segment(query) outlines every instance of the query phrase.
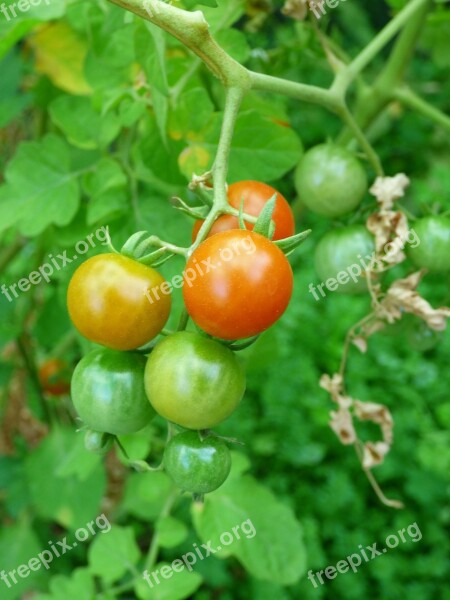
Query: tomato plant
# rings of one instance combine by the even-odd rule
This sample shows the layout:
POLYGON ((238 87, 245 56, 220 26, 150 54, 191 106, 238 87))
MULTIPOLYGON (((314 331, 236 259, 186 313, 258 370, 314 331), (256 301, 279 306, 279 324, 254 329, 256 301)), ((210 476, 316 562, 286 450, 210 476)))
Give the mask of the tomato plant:
MULTIPOLYGON (((295 223, 293 214, 290 205, 284 197, 272 187, 264 183, 255 181, 241 181, 229 185, 227 195, 229 204, 236 209, 240 209, 241 203, 243 200, 243 212, 255 217, 258 217, 268 200, 270 200, 276 194, 276 202, 272 217, 275 224, 273 239, 278 240, 292 236, 295 230, 295 223)), ((231 215, 221 215, 214 223, 208 234, 208 237, 217 233, 231 229, 239 229, 239 222, 238 217, 231 215)), ((193 230, 192 239, 194 242, 204 221, 197 221, 194 225, 193 230)), ((246 226, 248 230, 253 230, 253 225, 247 222, 246 226)))
POLYGON ((164 466, 168 474, 177 486, 183 490, 197 494, 203 494, 211 492, 220 487, 228 477, 231 467, 231 459, 229 450, 224 442, 212 435, 200 440, 198 432, 184 432, 173 437, 166 446, 164 454, 164 466))
POLYGON ((90 340, 116 350, 131 350, 143 345, 153 339, 163 328, 169 315, 171 303, 170 295, 161 292, 165 279, 155 270, 119 254, 104 254, 93 257, 82 264, 75 272, 68 287, 67 298, 68 310, 72 321, 80 333, 90 340), (159 291, 158 296, 147 297, 155 290, 159 291))
POLYGON ((119 352, 107 349, 97 349, 84 356, 75 369, 72 380, 72 400, 79 417, 88 428, 98 432, 102 432, 116 435, 134 433, 145 427, 151 420, 155 414, 146 397, 144 386, 145 357, 137 354, 119 352))
POLYGON ((245 391, 245 377, 242 367, 233 352, 221 344, 196 333, 190 332, 178 332, 159 342, 149 357, 145 371, 145 388, 151 404, 158 413, 170 421, 188 429, 206 429, 216 426, 229 416, 237 407, 245 391))
POLYGON ((38 375, 43 390, 53 396, 58 396, 66 394, 70 391, 70 378, 69 365, 63 360, 56 358, 51 358, 46 361, 40 366, 38 375))
MULTIPOLYGON (((211 600, 215 598, 372 598, 440 598, 446 588, 449 552, 447 480, 450 469, 450 415, 446 377, 450 339, 445 330, 450 313, 448 248, 450 132, 448 58, 449 11, 444 1, 310 2, 303 0, 118 0, 54 2, 8 2, 0 4, 0 316, 1 600, 121 599, 211 600), (75 366, 71 393, 54 402, 39 369, 46 356, 75 366), (365 565, 363 545, 389 545, 389 558, 365 565), (325 567, 360 554, 358 573, 325 567), (50 568, 34 569, 32 555, 50 568)), ((64 383, 62 371, 49 378, 50 385, 64 383)))
POLYGON ((308 209, 320 215, 332 218, 340 217, 356 209, 362 201, 367 190, 367 177, 364 169, 355 156, 345 148, 331 144, 322 144, 307 151, 301 160, 295 173, 295 183, 300 199, 308 209))
POLYGON ((258 234, 241 230, 229 230, 215 235, 203 242, 191 255, 186 266, 183 289, 183 296, 188 312, 197 325, 209 334, 222 339, 229 340, 249 337, 261 333, 278 320, 285 310, 291 297, 293 286, 293 275, 288 261, 280 249, 270 241, 258 234), (196 270, 196 265, 207 265, 200 276, 196 270))
POLYGON ((414 224, 414 229, 419 239, 418 246, 408 248, 408 254, 413 263, 419 267, 428 269, 433 272, 445 272, 450 270, 450 218, 441 216, 428 216, 418 220, 414 224))

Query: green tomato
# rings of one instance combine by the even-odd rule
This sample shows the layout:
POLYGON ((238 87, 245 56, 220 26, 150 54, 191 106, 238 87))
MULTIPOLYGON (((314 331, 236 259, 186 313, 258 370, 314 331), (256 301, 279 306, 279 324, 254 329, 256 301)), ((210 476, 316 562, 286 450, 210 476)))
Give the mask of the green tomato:
POLYGON ((366 174, 360 163, 351 152, 342 147, 331 144, 323 144, 312 148, 306 153, 300 162, 295 173, 295 186, 300 199, 312 212, 331 218, 339 217, 348 213, 358 207, 365 195, 368 187, 366 174))
MULTIPOLYGON (((338 280, 336 284, 332 283, 337 292, 350 294, 361 293, 367 290, 367 286, 364 271, 364 265, 368 266, 375 249, 375 243, 374 238, 363 225, 353 225, 333 230, 325 234, 316 246, 314 260, 315 270, 320 281, 324 283, 330 279, 338 280)), ((322 288, 324 293, 328 293, 327 289, 322 288)))
POLYGON ((102 455, 105 454, 112 448, 114 440, 114 436, 108 433, 100 432, 91 429, 87 429, 85 433, 84 441, 86 449, 91 452, 102 455))
POLYGON ((187 431, 175 436, 168 442, 164 454, 163 463, 166 471, 176 485, 183 490, 197 494, 202 494, 214 491, 224 483, 230 473, 231 465, 231 458, 229 450, 223 441, 213 436, 209 436, 205 439, 201 440, 197 431, 187 431))
POLYGON ((238 405, 245 391, 245 375, 238 360, 231 350, 219 343, 196 333, 183 331, 176 333, 166 338, 157 345, 149 357, 145 371, 145 387, 148 398, 156 412, 168 420, 188 429, 207 429, 216 426, 230 415, 238 405))
POLYGON ((428 216, 414 222, 414 229, 420 241, 415 248, 407 247, 407 253, 412 262, 418 267, 425 268, 435 272, 444 272, 450 270, 450 218, 442 216, 428 216))
POLYGON ((89 428, 99 432, 104 432, 117 435, 137 432, 147 425, 155 414, 146 397, 144 386, 144 375, 146 359, 143 355, 116 351, 105 349, 98 349, 91 352, 80 361, 74 371, 71 388, 73 403, 80 417, 89 428))

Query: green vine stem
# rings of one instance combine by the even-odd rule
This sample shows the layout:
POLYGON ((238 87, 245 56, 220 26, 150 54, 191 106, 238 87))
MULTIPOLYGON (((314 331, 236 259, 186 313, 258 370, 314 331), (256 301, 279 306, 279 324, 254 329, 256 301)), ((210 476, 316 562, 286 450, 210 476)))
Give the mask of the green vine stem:
MULTIPOLYGON (((432 0, 414 0, 405 7, 378 35, 369 46, 382 48, 383 44, 375 44, 379 38, 386 44, 397 32, 399 27, 392 29, 391 24, 395 21, 401 25, 405 23, 404 14, 406 13, 409 20, 396 41, 386 64, 372 86, 361 89, 353 112, 356 121, 362 130, 367 129, 393 98, 393 93, 400 85, 425 22, 432 0)), ((351 129, 347 128, 342 133, 339 140, 342 144, 350 141, 352 134, 351 129)), ((332 87, 340 86, 338 75, 332 87)))
POLYGON ((432 105, 422 98, 412 90, 406 86, 400 86, 394 90, 393 97, 399 101, 405 106, 412 109, 421 114, 442 127, 450 133, 450 117, 432 105))

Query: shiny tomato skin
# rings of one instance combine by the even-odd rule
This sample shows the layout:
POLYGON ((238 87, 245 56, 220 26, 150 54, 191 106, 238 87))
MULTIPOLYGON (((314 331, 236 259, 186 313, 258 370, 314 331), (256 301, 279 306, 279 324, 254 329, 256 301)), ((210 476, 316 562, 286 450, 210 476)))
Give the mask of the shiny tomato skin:
POLYGON ((68 372, 69 368, 68 364, 63 360, 56 358, 52 358, 44 362, 40 367, 38 375, 42 389, 50 395, 57 396, 67 394, 70 390, 69 376, 68 372))
POLYGON ((184 491, 196 494, 204 494, 214 491, 224 483, 230 473, 231 465, 231 458, 229 450, 225 443, 217 437, 211 435, 201 440, 197 431, 187 431, 174 436, 168 443, 165 449, 163 463, 166 471, 176 485, 184 491))
POLYGON ((279 319, 287 307, 291 297, 293 288, 293 274, 289 262, 281 250, 271 241, 259 234, 242 230, 230 230, 215 235, 207 239, 193 252, 188 261, 184 275, 183 296, 188 313, 199 327, 212 336, 226 340, 231 340, 249 337, 263 332, 279 319))
POLYGON ((170 313, 171 301, 170 295, 161 292, 161 287, 165 282, 164 278, 155 270, 122 255, 109 253, 97 255, 87 260, 75 271, 68 288, 67 301, 69 314, 74 325, 83 336, 92 341, 115 350, 132 350, 145 344, 155 337, 164 326, 170 313), (153 294, 153 290, 158 290, 158 295, 153 294), (145 294, 150 294, 150 299, 145 294))
POLYGON ((157 344, 148 359, 145 371, 145 389, 149 400, 156 412, 168 420, 187 429, 206 429, 214 427, 227 418, 237 407, 245 391, 245 375, 237 358, 229 348, 198 333, 184 331, 168 336, 157 344))
POLYGON ((146 359, 143 355, 136 353, 120 352, 104 348, 100 348, 92 351, 81 359, 74 371, 71 388, 72 401, 79 416, 85 425, 96 432, 118 435, 134 433, 144 428, 156 414, 149 403, 144 389, 144 378, 146 359))
POLYGON ((311 211, 325 217, 334 218, 342 216, 356 209, 364 198, 367 190, 367 177, 364 169, 358 159, 348 149, 327 142, 314 147, 308 150, 300 161, 295 173, 295 186, 301 202, 311 211))
MULTIPOLYGON (((241 204, 241 200, 244 199, 244 212, 256 217, 258 216, 266 203, 277 193, 277 198, 275 208, 273 214, 273 220, 275 224, 275 231, 273 239, 278 240, 294 235, 295 231, 295 222, 293 213, 289 204, 285 198, 274 188, 264 183, 253 181, 240 181, 230 185, 228 189, 228 200, 230 205, 239 210, 241 204)), ((211 237, 214 234, 231 229, 239 229, 239 222, 237 217, 230 215, 222 215, 216 220, 207 237, 211 237)), ((198 221, 194 224, 192 241, 195 241, 203 221, 198 221)), ((253 230, 253 224, 247 223, 247 230, 253 230)))
POLYGON ((335 278, 340 272, 345 271, 355 265, 360 268, 361 274, 357 274, 358 268, 354 268, 355 275, 354 279, 349 276, 347 283, 338 285, 336 292, 346 294, 357 294, 367 292, 367 285, 362 262, 369 264, 375 250, 375 239, 363 225, 352 225, 344 227, 333 229, 326 233, 320 240, 315 248, 314 261, 315 270, 320 282, 325 283, 328 279, 335 278))
POLYGON ((446 272, 450 271, 450 218, 438 215, 429 215, 414 222, 413 227, 419 241, 415 247, 408 245, 406 246, 408 256, 415 266, 428 269, 432 272, 446 272))

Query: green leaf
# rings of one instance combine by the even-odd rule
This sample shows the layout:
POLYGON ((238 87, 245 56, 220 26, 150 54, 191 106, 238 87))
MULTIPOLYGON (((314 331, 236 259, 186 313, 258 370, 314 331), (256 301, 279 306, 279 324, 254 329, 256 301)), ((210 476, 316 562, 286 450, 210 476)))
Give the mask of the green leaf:
POLYGON ((105 582, 110 583, 118 580, 135 566, 140 558, 141 554, 134 537, 133 529, 130 527, 126 528, 115 525, 107 534, 97 536, 88 551, 89 563, 89 568, 92 573, 101 577, 105 582))
POLYGON ((76 179, 78 174, 71 171, 69 148, 63 140, 54 134, 49 134, 38 142, 25 142, 20 145, 17 152, 7 167, 5 176, 6 184, 0 187, 0 232, 17 223, 23 235, 33 236, 38 235, 50 224, 67 225, 74 217, 79 205, 79 188, 76 179))
POLYGON ((97 515, 100 508, 101 499, 105 490, 105 476, 103 466, 99 463, 84 479, 82 484, 78 476, 66 474, 62 477, 59 472, 61 465, 61 458, 68 455, 76 442, 76 432, 71 429, 56 428, 43 440, 38 448, 25 459, 25 470, 32 504, 36 513, 40 517, 54 521, 65 527, 73 529, 84 526, 97 515))
POLYGON ((206 6, 216 8, 218 5, 216 0, 183 0, 183 3, 187 9, 192 9, 198 6, 206 6))
POLYGON ((161 577, 160 572, 163 567, 170 567, 170 563, 162 562, 157 564, 153 570, 149 575, 152 586, 141 577, 135 585, 136 596, 141 600, 182 600, 190 597, 200 586, 203 580, 202 576, 193 571, 190 572, 185 569, 179 572, 172 571, 172 575, 168 579, 161 577))
POLYGON ((198 534, 204 542, 211 540, 213 548, 220 549, 215 555, 224 558, 231 555, 236 557, 255 578, 270 581, 284 585, 291 585, 298 581, 305 571, 306 565, 305 550, 302 539, 302 530, 291 509, 277 500, 271 491, 258 483, 250 476, 230 480, 215 492, 206 496, 204 506, 193 505, 192 511, 194 524, 198 534), (234 528, 239 527, 238 532, 232 533, 234 528))
POLYGON ((86 481, 97 468, 101 460, 100 456, 86 450, 84 443, 84 431, 79 431, 73 445, 68 453, 61 457, 59 466, 55 474, 58 477, 65 477, 76 476, 79 480, 81 485, 85 485, 86 481))
MULTIPOLYGON (((142 30, 142 34, 145 35, 145 45, 146 49, 145 58, 142 62, 145 74, 152 87, 157 89, 160 93, 167 96, 169 92, 167 77, 167 71, 165 34, 161 29, 148 22, 144 22, 145 29, 142 30)), ((137 37, 137 45, 142 47, 144 44, 138 32, 137 37)))
POLYGON ((0 63, 0 70, 2 74, 2 85, 0 88, 0 128, 2 128, 19 115, 22 111, 30 102, 30 96, 20 91, 19 87, 23 69, 23 64, 19 57, 18 53, 15 51, 8 54, 0 63))
POLYGON ((70 576, 60 575, 60 574, 53 576, 50 582, 50 594, 41 594, 35 597, 35 600, 67 600, 73 598, 79 600, 92 600, 95 596, 95 586, 94 581, 88 569, 82 568, 75 570, 70 576))
POLYGON ((125 491, 125 495, 122 507, 123 511, 148 521, 158 517, 164 505, 173 489, 173 484, 167 475, 161 471, 154 472, 133 474, 128 477, 125 491))
MULTIPOLYGON (((279 179, 298 164, 303 151, 301 141, 293 130, 285 127, 281 127, 270 119, 262 117, 254 110, 241 113, 238 117, 231 151, 229 167, 229 181, 236 181, 250 179, 268 181, 279 179)), ((204 142, 200 139, 192 142, 179 159, 180 167, 185 175, 190 178, 193 172, 199 173, 211 168, 212 162, 217 150, 217 145, 220 134, 220 119, 214 119, 211 123, 209 129, 204 135, 204 142)))
POLYGON ((216 40, 221 47, 237 61, 243 64, 249 59, 251 50, 246 38, 242 32, 234 29, 225 30, 219 31, 216 36, 216 40))
POLYGON ((188 534, 188 530, 185 524, 181 521, 171 516, 167 516, 159 519, 155 525, 155 530, 158 535, 158 540, 160 545, 165 548, 171 548, 177 546, 185 540, 188 534))
MULTIPOLYGON (((17 523, 9 526, 3 525, 0 534, 0 543, 1 569, 9 572, 28 562, 32 558, 37 556, 43 550, 42 542, 38 539, 29 522, 25 520, 22 520, 17 523)), ((15 600, 23 596, 24 591, 31 588, 42 587, 42 584, 48 576, 48 573, 41 564, 41 568, 37 571, 30 571, 29 575, 25 580, 17 576, 17 584, 10 580, 11 587, 8 588, 5 582, 1 581, 1 594, 2 600, 15 600)))
POLYGON ((69 142, 78 147, 85 149, 105 148, 111 141, 115 139, 119 132, 121 127, 120 120, 114 112, 110 111, 105 115, 101 116, 93 107, 90 98, 63 95, 54 100, 51 104, 49 108, 50 115, 54 123, 60 128, 67 138, 69 142))

